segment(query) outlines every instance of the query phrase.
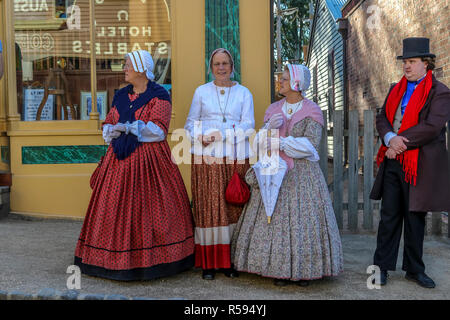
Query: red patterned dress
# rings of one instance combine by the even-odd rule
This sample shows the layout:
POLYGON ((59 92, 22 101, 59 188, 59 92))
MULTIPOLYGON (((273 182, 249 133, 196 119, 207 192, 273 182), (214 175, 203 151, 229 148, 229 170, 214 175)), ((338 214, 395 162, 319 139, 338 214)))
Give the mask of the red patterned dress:
MULTIPOLYGON (((194 246, 193 221, 187 193, 178 167, 171 159, 171 152, 166 139, 160 142, 142 143, 125 160, 118 160, 110 144, 100 168, 75 252, 75 262, 84 274, 117 280, 147 280, 172 275, 194 266, 194 246)), ((167 136, 171 114, 171 103, 154 97, 149 103, 135 112, 135 118, 146 122, 151 121, 160 127, 167 136)), ((104 124, 118 124, 119 114, 114 106, 107 116, 104 124)), ((129 93, 129 100, 134 101, 139 95, 129 93)))

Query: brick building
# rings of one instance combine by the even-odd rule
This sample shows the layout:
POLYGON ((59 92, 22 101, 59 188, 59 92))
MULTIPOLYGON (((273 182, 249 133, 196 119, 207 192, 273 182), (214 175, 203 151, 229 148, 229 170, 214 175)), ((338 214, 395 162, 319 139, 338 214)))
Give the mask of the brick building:
POLYGON ((387 94, 390 84, 399 81, 402 76, 402 61, 395 58, 402 53, 402 39, 409 37, 425 37, 430 38, 430 51, 437 55, 435 74, 436 78, 450 87, 450 19, 449 0, 418 1, 414 0, 398 0, 394 1, 380 0, 349 0, 342 8, 342 18, 340 22, 340 31, 343 36, 346 48, 346 58, 347 96, 348 110, 356 109, 360 110, 360 117, 362 121, 363 110, 376 109, 381 107, 387 94))

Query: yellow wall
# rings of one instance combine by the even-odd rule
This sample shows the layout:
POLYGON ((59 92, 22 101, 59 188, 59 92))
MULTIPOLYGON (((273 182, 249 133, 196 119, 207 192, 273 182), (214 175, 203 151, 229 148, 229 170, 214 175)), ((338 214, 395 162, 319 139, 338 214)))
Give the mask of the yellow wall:
POLYGON ((87 145, 100 145, 104 143, 96 120, 87 120, 85 121, 53 121, 31 122, 19 122, 15 124, 15 129, 8 131, 10 142, 12 182, 11 191, 11 212, 40 216, 49 216, 79 218, 83 218, 89 202, 91 191, 89 184, 90 176, 97 164, 22 164, 22 146, 29 146, 87 145))
MULTIPOLYGON (((5 105, 5 82, 2 76, 2 79, 0 79, 0 122, 5 122, 5 114, 6 110, 5 105)), ((4 38, 5 40, 4 31, 4 25, 3 20, 4 22, 3 9, 3 0, 0 0, 0 39, 2 42, 3 48, 5 43, 4 38)), ((5 127, 0 127, 0 133, 5 131, 5 127)))
MULTIPOLYGON (((81 145, 99 145, 104 144, 96 120, 74 121, 22 122, 8 115, 9 125, 8 135, 10 136, 11 170, 13 177, 13 184, 11 190, 11 212, 30 215, 69 217, 83 219, 87 208, 91 193, 89 178, 97 164, 22 165, 22 146, 81 145)), ((204 19, 204 0, 172 0, 172 64, 173 106, 174 116, 171 123, 171 131, 177 128, 183 128, 195 88, 204 83, 205 66, 204 19)), ((241 62, 242 84, 252 92, 254 98, 256 127, 261 127, 264 111, 270 103, 270 9, 268 0, 265 7, 260 0, 240 0, 241 62)), ((181 172, 190 195, 190 166, 180 165, 181 172)), ((3 110, 14 110, 10 105, 2 104, 3 110)), ((168 136, 171 147, 175 144, 168 136)), ((5 99, 1 96, 0 103, 5 99)), ((14 87, 9 89, 15 91, 14 87)))
MULTIPOLYGON (((185 122, 195 89, 205 81, 205 42, 204 38, 205 32, 205 19, 204 0, 175 0, 173 10, 173 62, 172 66, 173 88, 173 107, 175 111, 175 119, 172 120, 171 129, 184 127, 185 122)), ((270 81, 270 27, 270 0, 240 0, 240 21, 241 75, 243 85, 251 91, 254 100, 256 129, 262 125, 264 113, 270 103, 271 92, 270 81), (261 4, 265 2, 266 6, 261 4)), ((191 197, 190 182, 190 166, 181 164, 179 167, 185 182, 189 194, 191 197)), ((176 143, 169 140, 171 147, 176 143)))
POLYGON ((270 33, 271 26, 270 21, 270 0, 240 0, 240 32, 241 64, 242 84, 250 90, 253 96, 255 109, 255 124, 256 128, 262 127, 264 113, 271 102, 271 86, 270 82, 271 76, 270 56, 271 52, 270 42, 271 44, 270 33))
MULTIPOLYGON (((171 122, 171 132, 175 129, 184 127, 185 121, 190 108, 192 97, 196 88, 204 83, 205 65, 204 67, 205 37, 205 15, 204 0, 193 0, 189 1, 181 0, 174 0, 172 8, 172 80, 173 90, 172 90, 174 118, 171 122)), ((190 166, 182 163, 179 167, 185 183, 189 196, 191 196, 190 184, 190 166)), ((177 142, 172 142, 169 135, 168 140, 171 149, 177 142)))
MULTIPOLYGON (((5 146, 6 148, 9 144, 9 140, 6 134, 6 110, 5 106, 6 100, 6 86, 5 75, 0 81, 0 146, 5 146)), ((5 37, 4 32, 4 24, 0 22, 0 38, 4 48, 5 40, 4 42, 5 37)), ((7 172, 10 170, 9 165, 5 163, 0 160, 0 172, 7 172)), ((0 0, 0 21, 4 22, 3 9, 3 0, 0 0)))

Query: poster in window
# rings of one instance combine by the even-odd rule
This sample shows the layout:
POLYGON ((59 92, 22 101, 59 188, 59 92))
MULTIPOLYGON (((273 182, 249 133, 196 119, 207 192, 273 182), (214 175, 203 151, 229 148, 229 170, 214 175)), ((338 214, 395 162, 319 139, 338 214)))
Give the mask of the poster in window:
MULTIPOLYGON (((35 121, 38 109, 41 102, 44 96, 44 89, 26 88, 28 89, 24 89, 24 100, 23 117, 24 121, 35 121)), ((40 120, 44 121, 49 120, 54 120, 54 95, 49 95, 46 103, 42 111, 40 120)))
MULTIPOLYGON (((81 91, 81 120, 88 120, 92 109, 92 101, 91 92, 89 92, 81 91)), ((101 120, 105 120, 107 111, 107 92, 105 91, 100 91, 102 92, 97 92, 97 110, 99 113, 99 119, 101 120)))
POLYGON ((73 0, 54 0, 54 6, 55 14, 55 18, 60 18, 64 19, 67 18, 66 11, 67 13, 67 8, 68 8, 75 3, 77 2, 73 0))

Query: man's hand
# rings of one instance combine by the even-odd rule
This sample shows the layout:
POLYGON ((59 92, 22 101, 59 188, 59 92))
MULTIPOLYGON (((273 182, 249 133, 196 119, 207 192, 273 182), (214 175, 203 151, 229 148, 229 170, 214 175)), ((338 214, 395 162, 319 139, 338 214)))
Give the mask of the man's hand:
POLYGON ((406 138, 402 136, 394 136, 389 142, 389 146, 390 150, 391 148, 397 153, 395 154, 400 154, 405 151, 407 150, 407 148, 405 144, 405 142, 409 142, 410 141, 406 138))
POLYGON ((395 159, 397 155, 396 151, 391 148, 389 148, 386 152, 386 154, 385 154, 388 159, 395 159))

